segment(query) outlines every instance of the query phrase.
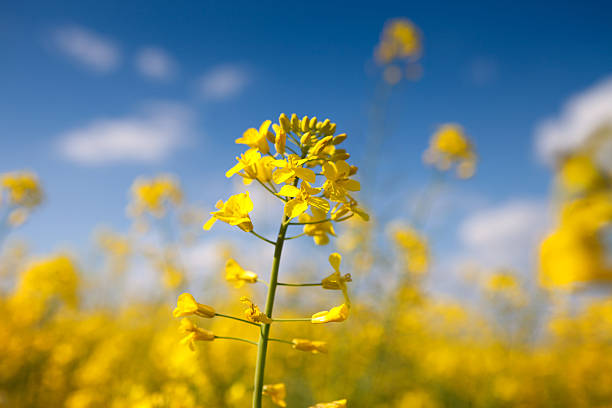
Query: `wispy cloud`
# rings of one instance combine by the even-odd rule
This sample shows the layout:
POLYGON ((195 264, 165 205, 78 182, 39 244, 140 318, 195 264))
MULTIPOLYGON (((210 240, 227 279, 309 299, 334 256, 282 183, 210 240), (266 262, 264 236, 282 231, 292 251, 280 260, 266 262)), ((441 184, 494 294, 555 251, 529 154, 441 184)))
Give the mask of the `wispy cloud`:
POLYGON ((211 100, 226 100, 236 96, 241 93, 248 84, 249 80, 249 76, 246 69, 237 65, 221 65, 212 69, 200 77, 197 83, 198 91, 203 98, 211 100))
POLYGON ((167 52, 160 48, 154 47, 148 47, 140 50, 137 54, 135 60, 136 66, 140 73, 149 78, 156 80, 169 80, 176 74, 177 64, 167 52))
POLYGON ((465 219, 458 229, 459 238, 463 248, 462 257, 468 258, 488 267, 499 267, 504 266, 521 268, 529 265, 539 241, 550 225, 549 213, 547 204, 542 201, 536 200, 519 199, 509 201, 500 205, 481 210, 472 214, 465 219))
POLYGON ((57 49, 69 57, 97 72, 104 73, 112 71, 119 65, 121 57, 118 47, 111 41, 100 35, 82 27, 76 26, 67 26, 56 29, 53 34, 53 41, 57 49))
POLYGON ((82 127, 67 132, 59 137, 59 149, 62 156, 71 161, 84 165, 101 165, 113 163, 120 163, 141 162, 148 163, 160 161, 167 158, 185 143, 191 133, 192 121, 192 112, 183 105, 170 103, 155 103, 147 105, 140 113, 123 117, 115 118, 97 119, 82 127))
POLYGON ((539 156, 545 163, 552 163, 556 159, 578 148, 591 136, 596 132, 606 129, 612 133, 612 77, 609 77, 581 93, 570 98, 565 104, 561 113, 558 117, 546 119, 537 126, 535 134, 536 149, 539 156))

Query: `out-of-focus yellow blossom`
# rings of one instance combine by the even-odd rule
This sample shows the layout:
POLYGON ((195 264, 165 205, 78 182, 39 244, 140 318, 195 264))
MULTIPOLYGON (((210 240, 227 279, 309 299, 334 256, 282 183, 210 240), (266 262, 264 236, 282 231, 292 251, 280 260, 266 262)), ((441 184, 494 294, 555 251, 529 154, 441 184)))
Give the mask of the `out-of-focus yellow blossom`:
POLYGON ((166 259, 161 264, 161 268, 163 282, 165 287, 171 289, 176 289, 184 283, 185 279, 185 271, 178 265, 174 262, 170 260, 166 259))
POLYGON ((204 230, 209 230, 216 221, 219 220, 227 223, 233 226, 237 226, 248 233, 254 229, 249 214, 253 209, 253 205, 248 192, 242 193, 231 196, 224 204, 222 200, 219 200, 216 204, 217 211, 211 212, 212 218, 207 221, 203 226, 204 230))
POLYGON ((34 173, 27 171, 15 171, 0 175, 0 198, 2 192, 7 195, 9 203, 14 206, 18 206, 28 208, 32 208, 37 206, 42 202, 43 196, 43 192, 37 177, 34 173))
POLYGON ((323 221, 327 219, 327 213, 315 207, 311 207, 312 215, 304 213, 299 216, 298 221, 305 224, 303 230, 306 235, 313 237, 315 244, 320 245, 325 245, 329 243, 329 235, 336 236, 332 222, 328 221, 323 221))
POLYGON ((50 301, 54 299, 60 300, 70 307, 75 308, 78 302, 78 290, 80 282, 79 272, 70 257, 63 255, 58 255, 30 263, 21 274, 17 287, 9 303, 17 314, 23 318, 25 322, 33 321, 39 318, 50 301))
POLYGON ((177 307, 174 309, 173 314, 174 317, 183 317, 193 315, 199 316, 205 318, 213 318, 216 314, 214 309, 210 306, 198 303, 192 295, 188 293, 184 293, 179 296, 177 302, 177 307))
POLYGON ((317 403, 316 405, 309 407, 312 408, 346 408, 347 406, 347 400, 345 399, 341 399, 343 400, 339 400, 325 403, 317 403))
POLYGON ((262 124, 258 130, 254 128, 250 128, 245 131, 242 137, 236 140, 236 144, 244 144, 252 148, 258 149, 261 153, 265 154, 269 153, 269 149, 268 140, 273 139, 274 141, 274 137, 270 131, 269 133, 269 128, 271 124, 271 120, 265 120, 262 124))
POLYGON ((381 36, 380 42, 376 48, 375 55, 378 62, 382 64, 388 64, 397 59, 416 58, 419 56, 421 49, 421 37, 417 28, 410 20, 403 18, 398 18, 389 21, 386 23, 381 36))
POLYGON ((440 126, 432 138, 429 147, 426 151, 424 157, 426 162, 434 165, 441 170, 448 170, 453 164, 457 163, 457 172, 460 178, 470 178, 474 173, 477 158, 473 146, 466 136, 461 126, 456 124, 445 124, 440 126))
POLYGON ((429 247, 426 239, 419 234, 414 228, 408 227, 405 227, 394 230, 393 237, 396 243, 402 250, 406 260, 406 264, 408 271, 417 274, 422 274, 427 271, 429 264, 429 247))
POLYGON ((279 168, 273 173, 273 180, 276 184, 289 183, 296 177, 305 181, 311 184, 315 183, 316 177, 315 173, 312 169, 303 168, 302 165, 306 163, 309 159, 300 159, 300 157, 294 154, 290 154, 286 160, 275 160, 271 162, 272 165, 279 168))
POLYGON ((328 311, 323 311, 312 315, 311 322, 314 323, 342 322, 348 318, 349 312, 349 308, 346 304, 342 304, 342 305, 334 307, 328 311))
POLYGON ((518 288, 518 283, 515 276, 509 273, 503 272, 499 272, 490 276, 486 283, 486 289, 492 292, 499 292, 511 290, 514 290, 518 288))
POLYGON ((248 271, 241 267, 236 261, 232 259, 227 259, 225 266, 225 279, 233 284, 235 288, 240 288, 246 283, 256 283, 258 279, 258 275, 252 271, 248 271))
POLYGON ((322 211, 326 214, 330 209, 330 205, 328 201, 320 197, 314 197, 321 192, 321 188, 312 188, 308 182, 303 181, 299 188, 289 185, 284 185, 277 195, 293 198, 285 204, 285 215, 291 219, 299 216, 305 212, 309 207, 318 209, 322 211))
POLYGON ((601 281, 612 281, 612 266, 607 258, 605 239, 603 235, 603 229, 612 224, 612 200, 609 195, 599 193, 576 199, 563 205, 560 225, 542 243, 540 247, 540 283, 546 287, 570 287, 576 283, 583 283, 601 281))
POLYGON ((131 189, 132 193, 132 202, 130 208, 135 215, 140 215, 146 212, 158 217, 162 217, 165 213, 167 204, 180 205, 183 199, 183 193, 177 180, 171 176, 167 175, 160 175, 152 179, 142 178, 137 179, 133 184, 131 189))
POLYGON ((241 302, 247 304, 248 308, 244 312, 246 319, 250 321, 255 323, 259 323, 270 324, 272 321, 267 315, 260 311, 259 307, 252 302, 248 297, 242 297, 240 299, 241 302))
POLYGON ((286 396, 286 387, 284 383, 279 383, 277 384, 271 384, 263 386, 263 394, 269 397, 274 404, 281 407, 287 407, 286 400, 285 402, 286 396))
POLYGON ((601 186, 604 182, 604 178, 591 157, 585 154, 577 154, 568 157, 562 162, 559 175, 563 186, 569 191, 573 193, 578 193, 588 191, 601 186))
POLYGON ((343 294, 345 300, 345 304, 350 307, 350 302, 346 282, 352 282, 351 274, 347 274, 343 276, 340 271, 341 255, 338 253, 332 253, 329 257, 330 264, 334 270, 332 274, 322 280, 321 284, 324 289, 341 290, 343 294))
POLYGON ((395 84, 399 83, 402 78, 402 72, 401 68, 395 65, 390 65, 386 67, 385 68, 383 72, 383 79, 388 83, 391 85, 395 85, 395 84))
POLYGON ((199 327, 188 319, 182 319, 180 325, 180 331, 187 335, 181 340, 181 344, 187 344, 192 351, 195 351, 195 341, 211 341, 215 339, 214 333, 199 327))
POLYGON ((28 210, 24 208, 16 208, 9 213, 7 220, 9 225, 13 227, 17 227, 23 224, 24 224, 28 217, 28 210))
POLYGON ((326 179, 323 185, 325 196, 335 201, 345 201, 347 198, 348 191, 360 191, 360 184, 358 181, 348 178, 351 174, 351 169, 347 162, 340 160, 334 163, 327 162, 323 164, 322 172, 326 179))
POLYGON ((423 391, 418 390, 414 391, 410 391, 405 393, 400 400, 400 403, 396 406, 399 408, 436 408, 439 406, 431 396, 427 393, 423 391))
POLYGON ((311 352, 314 354, 321 353, 328 353, 327 343, 322 341, 313 341, 305 339, 293 339, 292 341, 294 349, 302 351, 311 352))

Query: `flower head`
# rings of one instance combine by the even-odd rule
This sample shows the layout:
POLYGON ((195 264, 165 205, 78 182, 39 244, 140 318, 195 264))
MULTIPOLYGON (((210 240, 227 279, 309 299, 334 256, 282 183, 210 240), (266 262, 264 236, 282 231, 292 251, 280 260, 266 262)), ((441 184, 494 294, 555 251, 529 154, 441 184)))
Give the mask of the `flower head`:
POLYGON ((246 283, 256 283, 258 278, 257 274, 251 271, 248 271, 241 267, 236 261, 232 259, 227 259, 225 267, 225 279, 229 282, 233 283, 236 288, 240 288, 246 283))
POLYGON ((327 219, 327 213, 320 209, 315 207, 311 207, 312 215, 304 213, 299 216, 299 222, 305 223, 303 230, 306 235, 313 237, 315 244, 320 245, 325 245, 330 242, 328 235, 336 236, 332 222, 328 221, 323 221, 327 219))
POLYGON ((248 297, 240 297, 240 301, 248 305, 248 307, 244 312, 247 320, 255 323, 259 323, 270 324, 272 321, 268 316, 260 311, 259 307, 252 302, 248 297))
POLYGON ((415 58, 418 57, 421 50, 421 41, 420 34, 416 26, 410 20, 403 18, 390 20, 386 23, 379 43, 375 51, 375 55, 378 62, 382 64, 387 64, 392 62, 397 59, 415 58))
POLYGON ((275 160, 271 162, 272 165, 279 168, 273 173, 273 180, 276 184, 289 183, 296 177, 308 182, 312 184, 315 183, 316 177, 315 173, 313 170, 302 167, 308 160, 306 159, 300 159, 300 157, 294 154, 290 154, 286 160, 275 160))
POLYGON ((37 177, 34 173, 27 171, 22 171, 20 172, 11 172, 0 175, 0 189, 7 193, 8 199, 11 205, 29 208, 37 207, 41 203, 43 196, 43 192, 37 177))
POLYGON ((406 263, 408 271, 417 274, 422 274, 426 272, 429 264, 429 249, 427 240, 423 237, 414 229, 409 227, 398 228, 394 233, 395 242, 404 253, 406 259, 406 263))
POLYGON ((211 212, 212 218, 207 221, 203 226, 204 230, 209 230, 216 221, 219 220, 238 227, 247 232, 253 231, 253 226, 249 214, 253 209, 253 204, 248 191, 245 193, 237 194, 232 196, 224 203, 220 200, 217 202, 216 207, 218 211, 211 212))
POLYGON ((462 178, 468 178, 472 176, 474 172, 476 163, 476 156, 473 146, 466 136, 461 126, 454 124, 446 124, 441 126, 433 136, 429 147, 424 156, 426 162, 433 164, 441 170, 446 170, 456 163, 458 175, 462 178))
POLYGON ((271 137, 273 141, 274 138, 270 131, 269 133, 269 128, 271 124, 271 120, 267 120, 262 123, 259 129, 250 128, 245 131, 242 137, 236 140, 236 144, 243 144, 247 145, 252 148, 258 149, 261 153, 266 154, 269 152, 269 148, 268 141, 271 137))
POLYGON ((181 340, 181 344, 187 344, 192 351, 195 351, 195 341, 211 341, 215 339, 214 333, 199 327, 188 319, 182 319, 181 321, 179 330, 187 335, 181 340))
POLYGON ((312 315, 311 322, 314 323, 343 322, 348 318, 349 312, 349 308, 346 304, 342 304, 333 308, 328 311, 323 311, 312 315))
POLYGON ((291 219, 299 216, 305 212, 310 207, 316 208, 327 213, 330 208, 329 202, 323 198, 314 196, 321 192, 321 188, 312 188, 308 182, 303 181, 299 188, 289 185, 284 185, 279 192, 278 195, 293 198, 285 204, 285 215, 291 219))
POLYGON ((149 213, 157 217, 162 217, 165 213, 168 204, 179 205, 183 199, 183 193, 177 180, 169 175, 160 175, 151 179, 140 178, 135 181, 131 188, 132 195, 131 212, 137 215, 145 213, 149 213))
POLYGON ((351 168, 347 162, 343 160, 339 160, 336 162, 324 162, 322 173, 327 179, 323 185, 325 196, 335 201, 343 201, 347 200, 347 195, 349 191, 360 191, 360 184, 358 181, 348 178, 351 174, 351 168))
POLYGON ((338 253, 332 253, 329 257, 330 264, 334 270, 332 274, 322 280, 321 284, 324 289, 342 290, 345 301, 348 306, 350 306, 350 301, 348 296, 348 292, 346 282, 352 282, 351 275, 349 274, 342 276, 340 272, 341 255, 338 253))
POLYGON ((314 354, 321 353, 328 353, 327 343, 322 341, 313 341, 305 339, 296 339, 298 338, 292 340, 293 346, 294 349, 302 351, 311 352, 314 354))
POLYGON ((206 318, 211 318, 216 315, 215 311, 212 307, 198 303, 192 295, 188 293, 184 293, 179 296, 177 302, 177 307, 174 309, 173 314, 174 317, 183 317, 191 315, 195 315, 206 318))
POLYGON ((282 407, 286 407, 287 405, 285 400, 286 396, 286 387, 284 383, 280 383, 276 384, 264 385, 263 390, 263 395, 269 396, 272 402, 276 405, 282 407))

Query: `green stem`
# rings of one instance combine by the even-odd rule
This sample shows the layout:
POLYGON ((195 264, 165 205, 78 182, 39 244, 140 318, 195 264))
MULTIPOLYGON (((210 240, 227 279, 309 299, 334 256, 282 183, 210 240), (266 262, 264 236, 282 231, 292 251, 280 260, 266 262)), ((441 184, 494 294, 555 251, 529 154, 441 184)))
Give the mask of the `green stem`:
POLYGON ((324 219, 322 220, 315 221, 299 222, 290 222, 289 225, 304 225, 317 224, 332 221, 331 219, 324 219))
POLYGON ((262 240, 273 245, 276 245, 277 243, 266 238, 256 233, 255 231, 251 230, 250 233, 262 240))
POLYGON ((224 339, 240 341, 255 345, 258 345, 258 343, 256 342, 241 338, 228 336, 215 336, 215 339, 224 339))
POLYGON ((218 316, 235 320, 239 321, 253 325, 257 326, 261 326, 260 325, 259 323, 252 322, 245 319, 240 318, 228 315, 217 313, 214 315, 218 316))
POLYGON ((288 344, 292 345, 295 344, 291 341, 281 339, 271 338, 267 339, 270 341, 272 341, 279 342, 288 344))
MULTIPOLYGON (((260 336, 258 344, 258 351, 254 379, 253 408, 261 408, 263 391, 265 366, 267 351, 267 347, 269 339, 270 324, 262 324, 260 336)), ((273 262, 265 308, 265 313, 270 319, 272 315, 277 284, 281 255, 288 225, 285 219, 281 224, 275 245, 273 262)))
POLYGON ((305 233, 301 233, 301 234, 294 236, 286 238, 286 240, 290 240, 302 237, 303 236, 307 234, 305 233))
POLYGON ((282 286, 300 287, 311 286, 320 286, 323 284, 321 283, 284 283, 278 282, 277 285, 282 286))

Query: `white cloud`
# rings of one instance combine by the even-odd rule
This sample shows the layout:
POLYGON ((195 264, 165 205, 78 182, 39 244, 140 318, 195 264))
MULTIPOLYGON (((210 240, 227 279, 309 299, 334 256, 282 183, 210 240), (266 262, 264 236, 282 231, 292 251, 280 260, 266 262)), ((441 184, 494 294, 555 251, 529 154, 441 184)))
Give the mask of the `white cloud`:
POLYGON ((136 67, 143 75, 152 79, 161 80, 168 80, 175 74, 176 68, 176 63, 168 53, 162 49, 154 47, 147 47, 140 50, 136 56, 136 67))
POLYGON ((544 202, 533 200, 513 200, 492 208, 479 211, 466 218, 459 228, 459 238, 464 248, 461 257, 476 261, 484 266, 493 267, 500 267, 504 266, 521 268, 529 265, 532 260, 534 252, 540 240, 550 224, 548 207, 544 202))
POLYGON ((111 41, 103 37, 98 34, 81 27, 75 26, 59 27, 53 34, 53 39, 54 43, 59 50, 68 56, 98 72, 104 73, 109 72, 116 68, 120 62, 120 53, 118 47, 111 41))
POLYGON ((612 128, 612 76, 598 83, 580 94, 574 96, 565 104, 562 112, 558 117, 548 119, 539 124, 536 129, 536 149, 539 156, 545 163, 551 163, 557 158, 581 146, 592 134, 605 128, 612 128))
POLYGON ((59 143, 60 153, 66 158, 77 163, 87 165, 100 165, 119 162, 156 162, 165 159, 178 148, 184 144, 190 133, 192 122, 192 115, 189 109, 179 104, 163 103, 157 103, 146 106, 140 113, 118 118, 97 119, 83 127, 69 131, 60 136, 59 143))
POLYGON ((203 98, 213 100, 222 100, 229 99, 241 93, 249 81, 249 75, 245 69, 236 65, 222 65, 214 68, 200 77, 197 84, 199 93, 203 98))

